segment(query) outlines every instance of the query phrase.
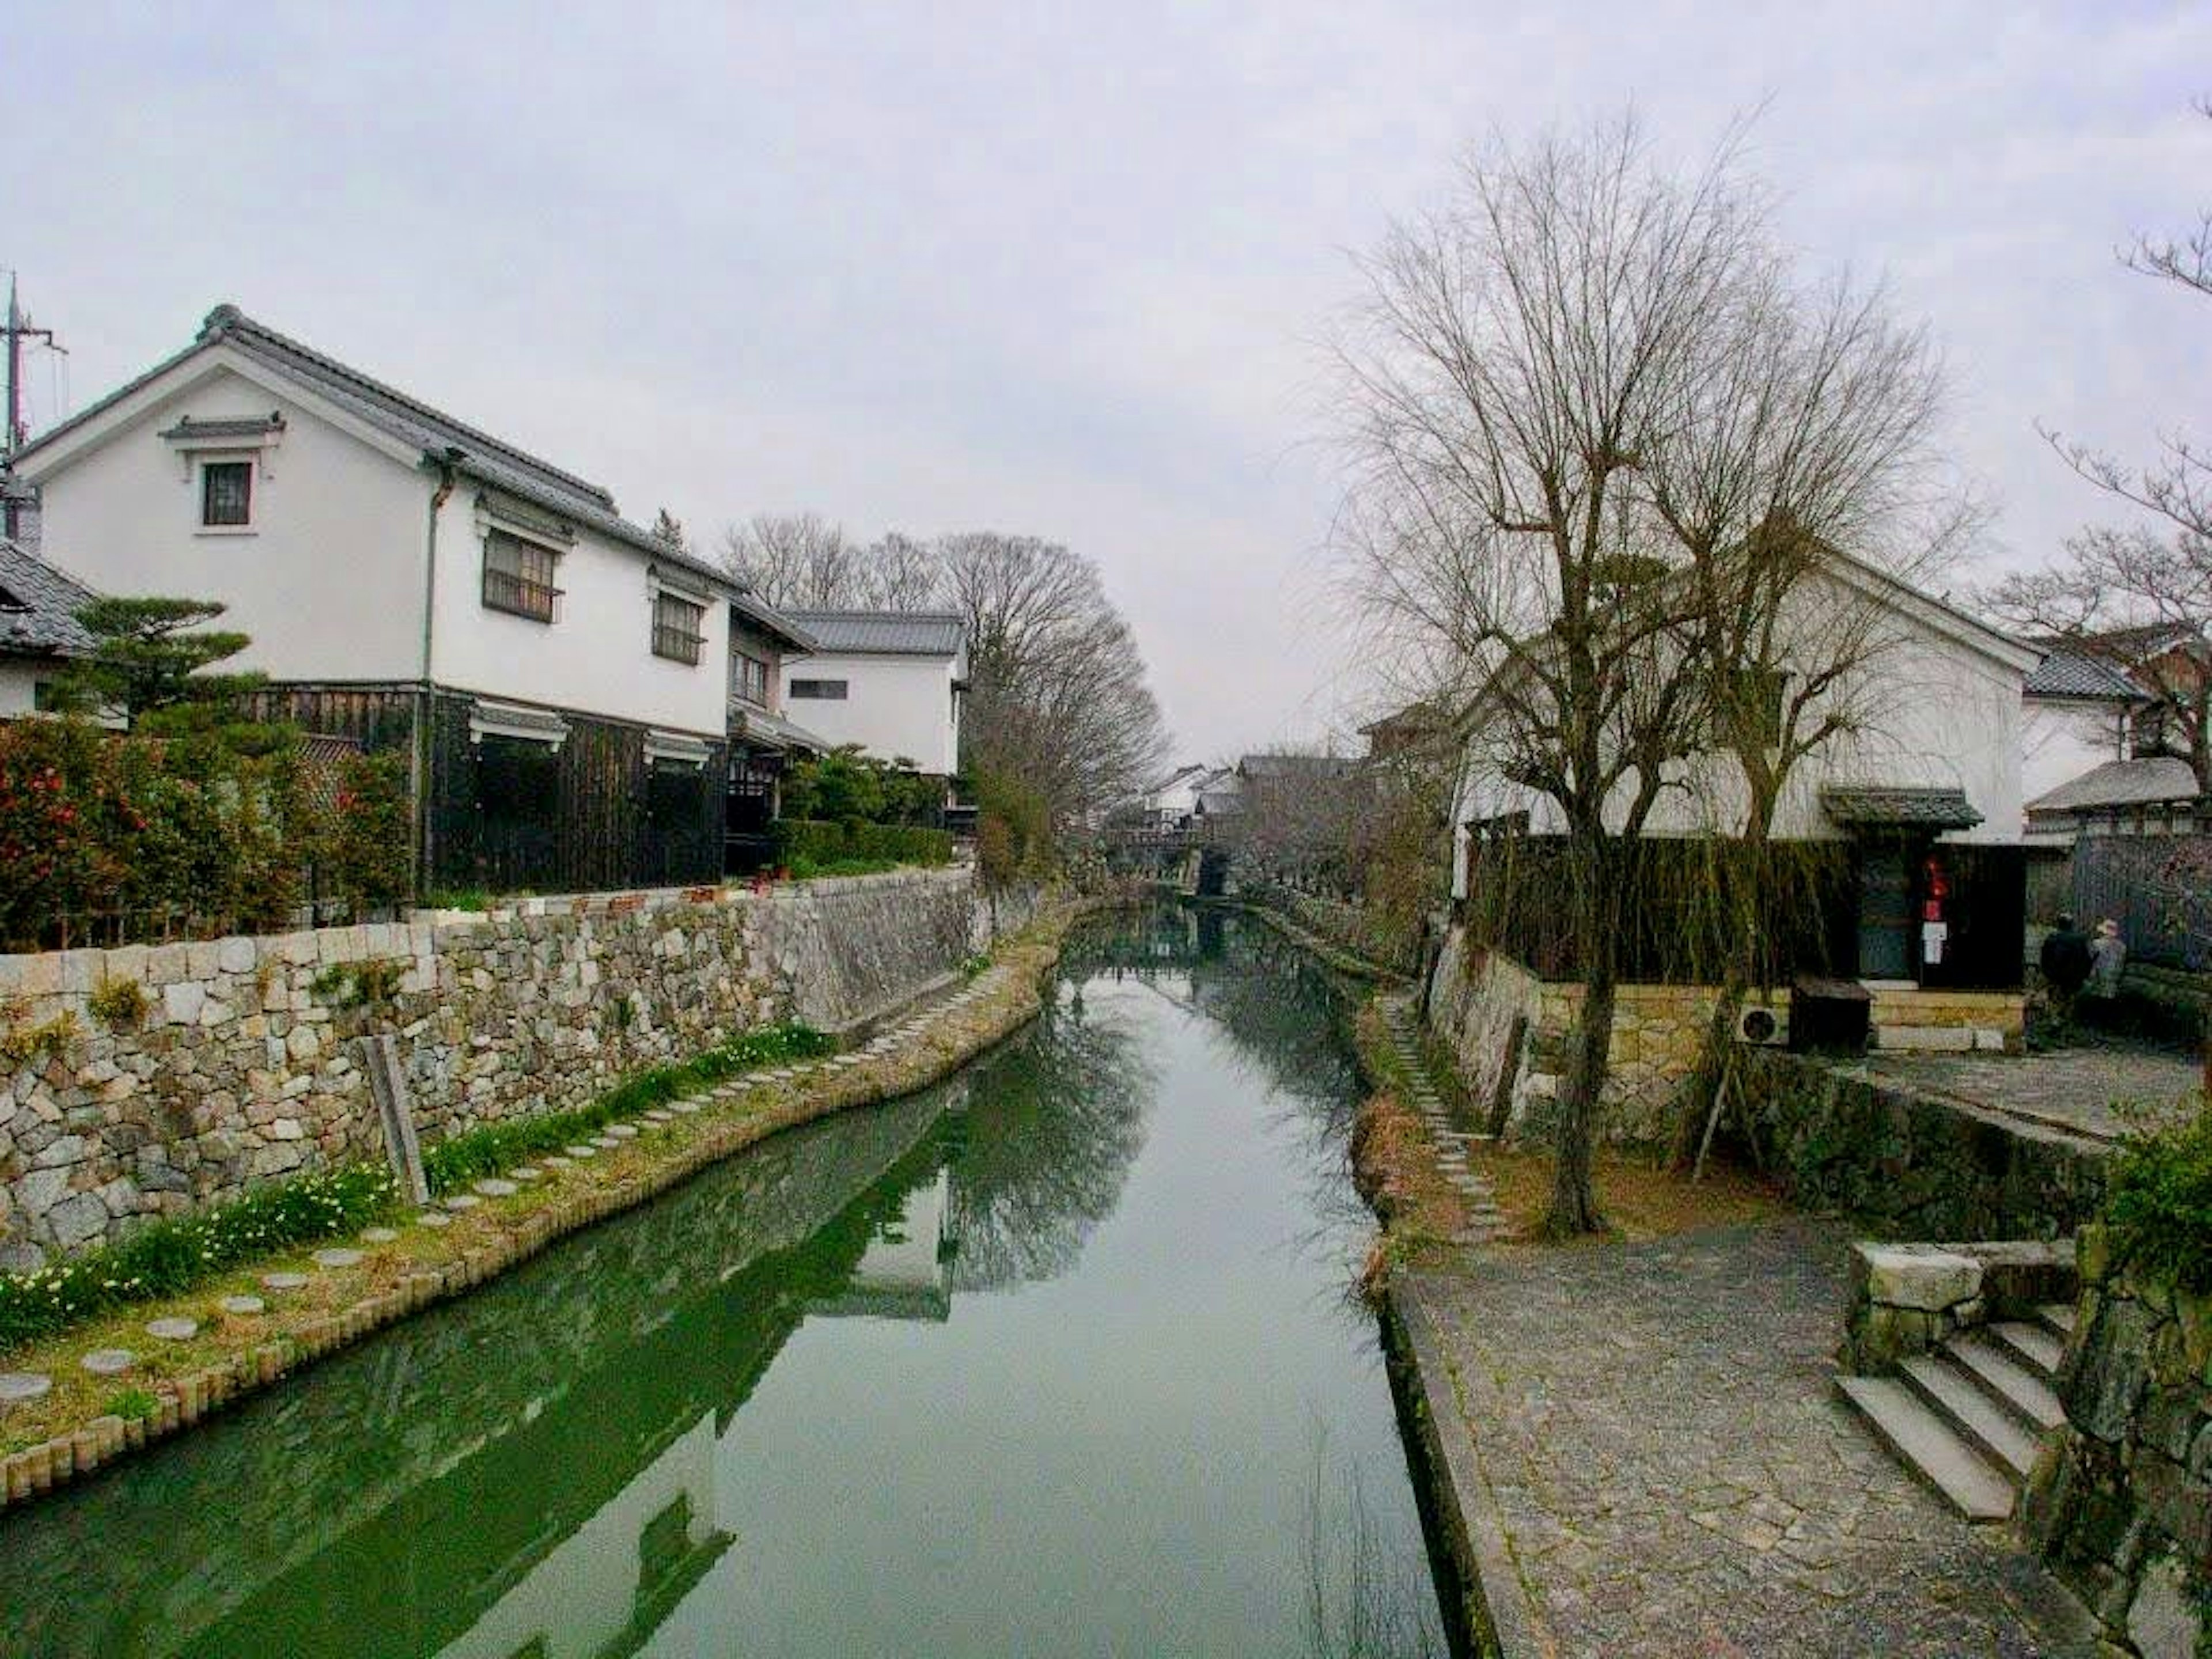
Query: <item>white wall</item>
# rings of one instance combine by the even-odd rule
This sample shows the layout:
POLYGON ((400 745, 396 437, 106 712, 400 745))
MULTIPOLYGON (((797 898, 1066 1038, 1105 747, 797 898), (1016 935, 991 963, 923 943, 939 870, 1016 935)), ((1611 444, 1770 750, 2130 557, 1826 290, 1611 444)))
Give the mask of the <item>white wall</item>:
POLYGON ((0 719, 15 718, 34 713, 36 685, 51 681, 61 674, 63 665, 52 660, 16 658, 0 658, 0 719))
POLYGON ((2128 757, 2126 711, 2109 704, 2073 703, 2031 698, 2023 707, 2023 799, 2029 802, 2106 763, 2128 757))
POLYGON ((817 654, 789 659, 781 669, 785 717, 835 744, 858 744, 871 756, 887 761, 904 757, 925 773, 950 775, 957 770, 957 732, 953 720, 953 662, 942 657, 817 654), (794 679, 842 679, 848 683, 848 697, 842 701, 792 697, 791 684, 794 679))
POLYGON ((121 433, 42 482, 43 555, 95 588, 112 593, 217 599, 230 607, 224 622, 252 636, 252 647, 234 665, 264 670, 275 678, 375 680, 419 675, 423 550, 429 480, 260 386, 225 370, 204 378, 139 413, 121 433), (266 417, 274 410, 283 412, 287 428, 253 482, 252 533, 201 532, 198 475, 160 434, 186 414, 197 419, 266 417))
POLYGON ((478 507, 483 487, 466 477, 459 480, 440 514, 432 678, 443 686, 654 725, 719 740, 727 730, 728 603, 718 595, 707 602, 700 661, 689 665, 653 654, 650 556, 581 528, 558 559, 555 581, 563 591, 551 624, 484 607, 482 596, 485 530, 478 507))

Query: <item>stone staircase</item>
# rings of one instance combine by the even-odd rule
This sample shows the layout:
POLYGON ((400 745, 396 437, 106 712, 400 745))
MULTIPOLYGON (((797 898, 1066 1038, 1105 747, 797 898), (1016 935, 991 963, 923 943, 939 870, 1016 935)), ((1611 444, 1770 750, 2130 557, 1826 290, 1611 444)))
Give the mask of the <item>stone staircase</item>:
POLYGON ((1901 1359, 1894 1376, 1842 1376, 1837 1380, 1841 1393, 1899 1461, 1967 1520, 1985 1522, 2008 1519, 2045 1433, 2064 1421, 2053 1385, 2075 1316, 2071 1305, 2049 1304, 2036 1307, 2033 1320, 2002 1320, 1959 1329, 1929 1351, 1901 1359))
POLYGON ((1492 1136, 1463 1131, 1454 1121, 1437 1088, 1422 1051, 1411 999, 1394 996, 1384 1000, 1383 1012, 1393 1049, 1410 1079, 1411 1103, 1420 1117, 1437 1152, 1439 1170, 1462 1199, 1467 1223, 1453 1238, 1455 1243, 1471 1244, 1490 1243, 1505 1233, 1505 1224, 1490 1183, 1468 1164, 1466 1150, 1470 1144, 1493 1140, 1492 1136))

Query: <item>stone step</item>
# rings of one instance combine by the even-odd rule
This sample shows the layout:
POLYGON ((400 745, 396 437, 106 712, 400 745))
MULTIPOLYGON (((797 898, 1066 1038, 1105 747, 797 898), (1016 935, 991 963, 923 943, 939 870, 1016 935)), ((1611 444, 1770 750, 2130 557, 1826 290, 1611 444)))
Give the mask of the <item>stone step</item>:
POLYGON ((2036 1322, 2009 1321, 1991 1322, 1986 1330, 2001 1351, 2047 1382, 2055 1382, 2063 1355, 2064 1340, 2036 1322))
POLYGON ((2034 1312, 2035 1322, 2063 1340, 2070 1339, 2075 1328, 2075 1307, 2068 1304, 2050 1304, 2039 1306, 2034 1312))
POLYGON ((2023 1480, 2032 1468, 2039 1445, 2037 1437, 2009 1414, 1997 1407, 1975 1382, 1948 1360, 1923 1353, 1905 1359, 1900 1367, 1903 1379, 1917 1395, 1994 1465, 2023 1480))
POLYGON ((1901 1462, 1961 1516, 1972 1522, 2001 1522, 2010 1516, 2015 1495, 2012 1485, 1904 1382, 1887 1377, 1843 1376, 1838 1379, 1839 1392, 1901 1462))
POLYGON ((1957 1362, 1992 1401, 2038 1435, 2063 1422, 2063 1409, 2048 1383, 1979 1335, 1964 1333, 1944 1343, 1942 1352, 1957 1362))

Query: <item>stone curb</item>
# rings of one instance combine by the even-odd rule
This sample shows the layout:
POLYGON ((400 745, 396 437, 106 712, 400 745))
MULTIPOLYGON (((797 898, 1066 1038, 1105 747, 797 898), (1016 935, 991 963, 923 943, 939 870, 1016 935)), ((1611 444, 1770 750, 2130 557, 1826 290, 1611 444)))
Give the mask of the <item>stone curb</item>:
POLYGON ((1328 967, 1343 973, 1393 986, 1411 982, 1407 975, 1360 956, 1314 933, 1301 922, 1269 906, 1248 900, 1228 898, 1198 898, 1189 902, 1208 907, 1235 909, 1261 921, 1313 954, 1328 967))
POLYGON ((1431 1478, 1429 1484, 1449 1548, 1464 1589, 1464 1633, 1484 1659, 1557 1659, 1559 1650, 1514 1562, 1503 1516, 1492 1495, 1449 1370, 1437 1339, 1425 1286, 1418 1275, 1401 1271, 1391 1275, 1385 1294, 1385 1312, 1403 1347, 1417 1396, 1414 1413, 1431 1478))
MULTIPOLYGON (((155 1409, 141 1419, 105 1415, 0 1461, 0 1510, 41 1496, 205 1419, 302 1367, 431 1305, 453 1298, 533 1256, 557 1240, 635 1207, 781 1131, 919 1091, 938 1083, 1035 1018, 1042 1011, 1038 975, 1000 965, 986 971, 1004 975, 1010 995, 1003 1003, 981 1003, 963 1012, 972 1024, 949 1048, 936 1045, 937 1029, 924 1031, 896 1060, 897 1073, 878 1087, 843 1101, 827 1095, 769 1119, 710 1125, 696 1140, 611 1187, 562 1199, 515 1219, 501 1235, 439 1267, 409 1273, 394 1287, 216 1365, 167 1382, 155 1409)), ((1055 960, 1070 926, 1093 906, 1079 902, 1040 919, 1052 932, 1047 942, 1055 960)))

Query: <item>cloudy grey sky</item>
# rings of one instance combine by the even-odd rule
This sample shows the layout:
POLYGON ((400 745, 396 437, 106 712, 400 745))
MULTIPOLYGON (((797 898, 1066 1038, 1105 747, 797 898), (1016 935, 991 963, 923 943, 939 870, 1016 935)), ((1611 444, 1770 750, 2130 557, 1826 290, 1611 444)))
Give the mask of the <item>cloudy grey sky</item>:
MULTIPOLYGON (((1139 633, 1183 750, 1199 758, 1340 726, 1365 696, 1321 550, 1332 495, 1315 436, 1313 338, 1352 288, 1346 254, 1437 194, 1457 149, 1493 130, 1512 137, 1639 106, 1663 153, 1695 161, 1732 114, 1766 100, 1750 159, 1785 196, 1785 228, 1810 265, 1887 274, 1905 313, 1930 322, 1960 380, 1956 443, 2001 502, 1991 564, 2043 558, 2098 503, 2040 446, 2038 417, 2139 451, 2212 379, 2212 312, 2116 270, 2111 251, 2136 227, 2183 227, 2212 201, 2212 128, 2187 103, 2212 87, 2212 3, 1522 3, 970 4, 628 6, 124 7, 33 0, 13 14, 1 90, 0 259, 70 347, 70 385, 78 405, 188 340, 203 312, 222 299, 612 487, 633 518, 667 504, 698 534, 759 510, 816 508, 862 533, 992 526, 1059 538, 1096 556, 1139 633)), ((58 390, 38 368, 33 413, 51 418, 58 390)))

